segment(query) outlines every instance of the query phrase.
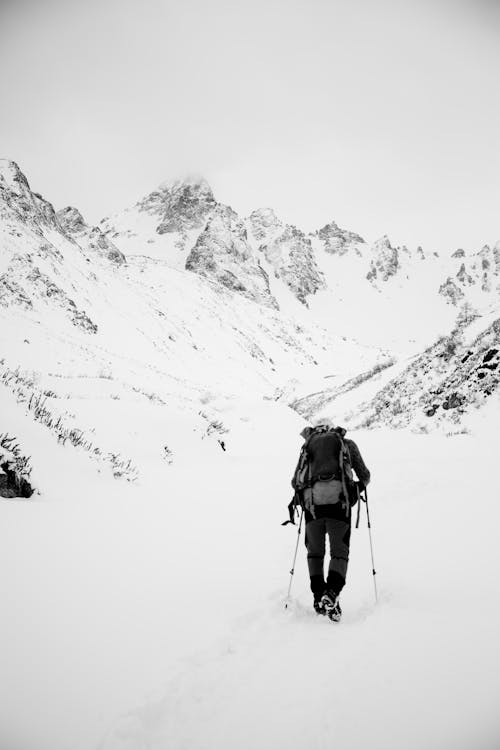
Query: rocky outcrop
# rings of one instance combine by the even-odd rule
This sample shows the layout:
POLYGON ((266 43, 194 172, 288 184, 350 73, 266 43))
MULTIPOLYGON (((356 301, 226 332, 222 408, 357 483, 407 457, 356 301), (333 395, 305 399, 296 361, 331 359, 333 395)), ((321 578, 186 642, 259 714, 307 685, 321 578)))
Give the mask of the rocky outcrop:
POLYGON ((307 296, 314 294, 326 286, 324 277, 317 265, 310 239, 300 230, 287 224, 280 233, 267 245, 260 247, 268 262, 273 267, 275 276, 281 279, 301 303, 307 304, 307 296))
POLYGON ((13 279, 11 278, 9 273, 0 274, 0 304, 4 307, 17 306, 25 310, 32 309, 33 305, 31 300, 22 286, 13 279))
POLYGON ((470 285, 474 284, 474 280, 471 275, 467 273, 466 268, 464 263, 462 263, 456 277, 462 285, 470 285))
POLYGON ((284 225, 276 215, 272 208, 262 208, 254 210, 248 218, 248 223, 251 236, 259 246, 264 246, 268 244, 279 234, 283 231, 284 225))
POLYGON ((185 266, 186 270, 197 273, 222 285, 232 291, 239 292, 244 296, 266 306, 277 308, 277 302, 271 294, 268 277, 248 242, 247 231, 243 222, 231 208, 218 204, 188 257, 185 266))
POLYGON ((125 255, 120 251, 107 235, 103 233, 99 227, 90 227, 85 221, 81 213, 75 207, 67 207, 57 212, 57 218, 62 231, 70 239, 74 241, 84 249, 91 253, 96 253, 102 257, 119 266, 126 263, 125 255))
POLYGON ((46 301, 50 299, 51 301, 68 313, 73 325, 88 333, 97 334, 98 327, 88 316, 84 311, 80 310, 72 299, 67 295, 65 291, 54 283, 45 273, 41 272, 39 268, 34 266, 26 278, 32 288, 41 300, 46 301))
POLYGON ((359 235, 353 232, 346 230, 340 228, 336 223, 332 221, 320 229, 315 234, 321 242, 325 251, 332 254, 343 255, 351 251, 360 256, 362 254, 359 246, 365 244, 365 240, 359 235))
POLYGON ((368 405, 363 405, 358 415, 364 417, 357 426, 370 427, 381 424, 397 427, 422 424, 427 429, 426 417, 446 423, 460 423, 462 415, 472 408, 479 407, 494 393, 498 391, 500 383, 500 319, 496 319, 469 343, 464 343, 467 325, 458 326, 449 336, 444 336, 412 362, 409 367, 385 386, 368 405))
POLYGON ((262 253, 271 268, 275 278, 281 279, 299 301, 307 306, 307 296, 312 294, 325 287, 325 281, 323 275, 317 265, 311 241, 302 231, 291 225, 287 225, 280 221, 272 209, 268 208, 262 208, 253 212, 247 220, 251 236, 258 245, 258 252, 262 253))
POLYGON ((479 251, 472 255, 467 256, 463 250, 457 250, 452 254, 452 258, 461 261, 459 269, 455 276, 456 282, 466 297, 471 292, 477 302, 478 301, 477 290, 479 289, 486 294, 494 293, 500 291, 500 242, 493 247, 485 244, 479 251))
POLYGON ((438 292, 441 296, 445 298, 446 302, 455 306, 456 306, 462 301, 464 297, 464 293, 457 283, 449 276, 444 283, 440 285, 438 292))
POLYGON ((112 216, 101 219, 100 228, 105 236, 115 243, 125 255, 142 255, 164 260, 178 270, 184 266, 187 254, 193 247, 199 234, 203 230, 217 203, 208 182, 203 177, 189 177, 178 181, 164 183, 133 206, 112 216))
POLYGON ((31 224, 34 229, 41 228, 52 228, 58 230, 59 226, 53 206, 39 194, 32 192, 27 179, 15 162, 5 159, 0 159, 0 215, 5 218, 9 215, 25 224, 31 224))
POLYGON ((370 251, 370 267, 366 277, 370 282, 379 282, 377 281, 387 282, 393 276, 395 276, 400 266, 399 255, 398 249, 392 246, 386 234, 371 246, 370 251))
POLYGON ((69 237, 86 233, 89 228, 79 210, 73 207, 69 207, 64 208, 57 212, 57 217, 62 231, 69 237))
POLYGON ((500 243, 497 243, 492 249, 489 245, 485 245, 472 259, 470 266, 470 273, 481 286, 482 291, 489 293, 500 289, 500 243))
POLYGON ((207 219, 215 208, 216 202, 211 189, 206 180, 200 177, 194 177, 174 182, 171 186, 163 191, 163 217, 157 228, 159 234, 178 232, 182 233, 194 229, 202 229, 206 223, 207 219))
POLYGON ((0 498, 28 498, 32 496, 34 492, 29 480, 31 472, 31 466, 29 458, 23 456, 19 445, 16 439, 4 433, 0 435, 0 498))

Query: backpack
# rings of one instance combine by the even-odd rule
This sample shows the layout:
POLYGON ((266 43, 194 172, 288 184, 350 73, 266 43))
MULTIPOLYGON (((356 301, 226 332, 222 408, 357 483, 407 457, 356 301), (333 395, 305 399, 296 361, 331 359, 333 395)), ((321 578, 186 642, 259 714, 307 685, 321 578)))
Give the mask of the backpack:
POLYGON ((341 503, 347 517, 351 508, 359 499, 357 483, 353 479, 350 452, 344 440, 346 430, 340 427, 332 428, 322 425, 309 431, 302 447, 297 466, 292 479, 292 486, 296 492, 289 507, 290 519, 293 523, 293 514, 297 505, 308 511, 315 519, 315 506, 329 504, 341 503), (322 473, 316 471, 318 462, 315 458, 323 452, 323 458, 327 460, 328 471, 322 473))

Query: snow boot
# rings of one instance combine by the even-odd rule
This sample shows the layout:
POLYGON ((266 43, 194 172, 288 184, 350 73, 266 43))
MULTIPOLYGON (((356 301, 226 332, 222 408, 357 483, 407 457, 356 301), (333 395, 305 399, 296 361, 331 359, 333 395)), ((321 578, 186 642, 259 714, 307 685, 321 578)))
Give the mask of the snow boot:
POLYGON ((313 605, 315 612, 319 615, 326 615, 327 613, 324 605, 322 600, 322 596, 317 597, 316 595, 314 599, 313 605))
POLYGON ((325 611, 326 616, 331 620, 335 622, 339 622, 341 618, 342 613, 338 599, 338 595, 333 591, 331 589, 327 589, 321 600, 321 603, 325 611))

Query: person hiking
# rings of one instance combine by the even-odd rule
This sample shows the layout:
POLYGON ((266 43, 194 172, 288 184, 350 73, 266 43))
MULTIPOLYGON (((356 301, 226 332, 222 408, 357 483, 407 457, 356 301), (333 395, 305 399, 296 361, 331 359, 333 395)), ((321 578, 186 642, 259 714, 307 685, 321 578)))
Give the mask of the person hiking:
POLYGON ((289 507, 291 520, 295 505, 303 507, 305 522, 305 539, 311 590, 313 594, 315 611, 337 622, 341 617, 339 596, 345 584, 348 563, 351 526, 351 509, 370 480, 370 473, 355 442, 344 437, 346 432, 344 428, 336 426, 330 418, 322 417, 316 420, 313 427, 307 427, 301 432, 304 442, 292 481, 295 495, 289 507), (329 538, 330 556, 326 581, 324 575, 325 541, 327 534, 329 538), (354 481, 352 469, 358 481, 354 481))

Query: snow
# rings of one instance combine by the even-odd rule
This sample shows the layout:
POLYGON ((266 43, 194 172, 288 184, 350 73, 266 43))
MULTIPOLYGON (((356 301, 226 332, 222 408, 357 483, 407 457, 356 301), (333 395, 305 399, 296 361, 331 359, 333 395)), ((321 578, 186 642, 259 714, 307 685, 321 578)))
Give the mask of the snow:
MULTIPOLYGON (((493 750, 500 736, 495 702, 500 686, 500 655, 496 646, 500 600, 496 578, 500 557, 496 536, 499 509, 487 473, 469 469, 493 463, 495 411, 483 415, 478 435, 420 436, 403 432, 375 431, 354 435, 374 476, 369 495, 380 602, 375 606, 365 516, 353 536, 348 584, 342 597, 344 621, 337 626, 311 613, 304 548, 301 540, 290 609, 283 609, 297 529, 281 526, 290 496, 289 481, 300 444, 301 419, 283 406, 267 402, 237 404, 225 454, 211 437, 191 444, 171 467, 140 445, 134 458, 146 471, 136 483, 117 482, 75 448, 60 446, 19 410, 2 389, 2 412, 7 428, 15 421, 21 441, 32 455, 39 494, 29 501, 2 501, 1 543, 3 570, 0 593, 4 606, 0 635, 4 647, 0 717, 5 746, 14 750, 144 750, 226 748, 330 748, 333 742, 344 748, 456 750, 473 746, 493 750)), ((152 409, 148 416, 152 435, 162 432, 152 409)), ((99 406, 88 402, 87 409, 97 418, 99 406)))
MULTIPOLYGON (((499 395, 428 436, 384 429, 352 434, 374 476, 369 489, 379 596, 375 605, 366 518, 353 534, 348 584, 342 596, 343 621, 337 626, 313 614, 302 537, 289 609, 283 606, 297 534, 285 521, 304 420, 287 404, 319 392, 320 410, 340 422, 403 371, 423 347, 454 327, 457 310, 435 294, 445 274, 440 260, 410 262, 383 287, 366 283, 367 256, 330 256, 312 239, 329 290, 308 298, 309 309, 297 301, 260 252, 281 311, 268 309, 184 270, 185 257, 197 235, 157 235, 159 201, 150 196, 149 209, 124 211, 115 222, 128 263, 118 266, 28 215, 24 220, 5 206, 0 268, 27 296, 7 286, 0 311, 0 432, 14 436, 31 464, 35 494, 28 500, 0 499, 0 580, 2 665, 0 683, 0 750, 187 750, 341 748, 345 750, 496 750, 500 743, 496 704, 500 680, 500 656, 497 646, 500 594, 497 583, 500 553, 496 538, 499 516, 490 464, 495 466, 499 395), (99 328, 94 334, 74 324, 71 299, 99 328), (35 266, 57 286, 49 289, 32 270, 35 266), (66 436, 71 429, 83 438, 76 447, 66 436), (31 397, 46 410, 36 419, 31 397)), ((468 346, 499 314, 492 309, 464 330, 468 346)))

